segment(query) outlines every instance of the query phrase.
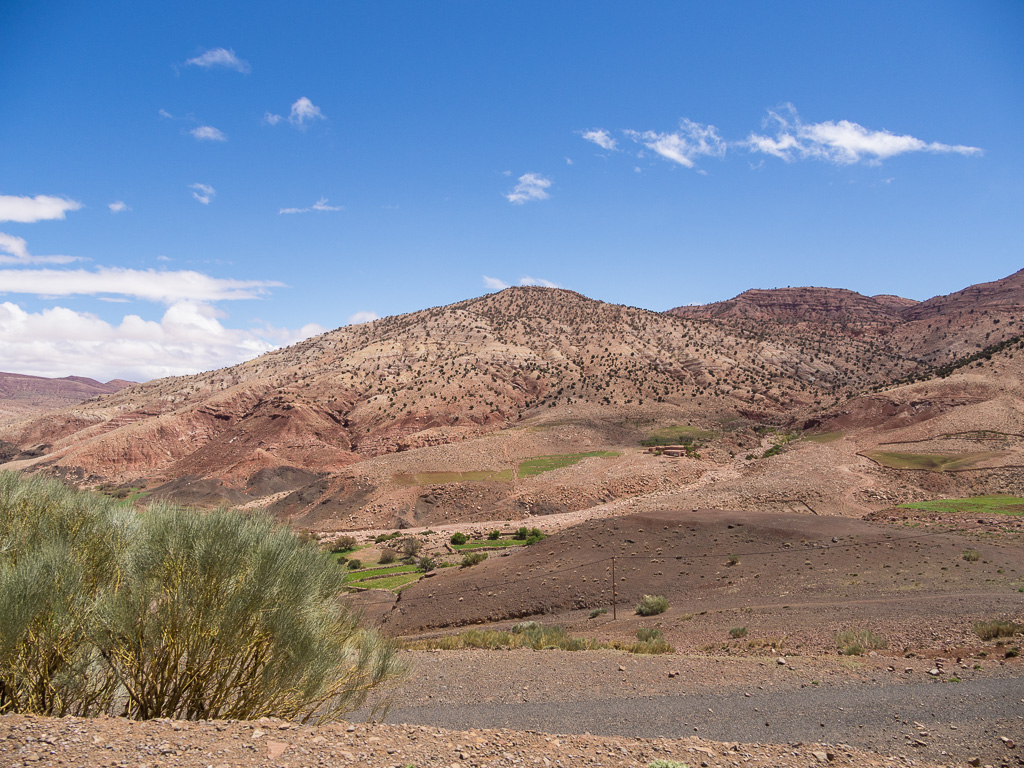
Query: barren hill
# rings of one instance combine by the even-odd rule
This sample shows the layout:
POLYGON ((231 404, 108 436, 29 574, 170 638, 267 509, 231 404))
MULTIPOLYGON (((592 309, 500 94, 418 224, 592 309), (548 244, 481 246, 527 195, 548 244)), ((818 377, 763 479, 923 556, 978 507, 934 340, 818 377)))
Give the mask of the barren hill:
MULTIPOLYGON (((663 491, 745 456, 756 457, 773 443, 754 428, 799 426, 878 430, 894 412, 923 413, 915 395, 872 394, 889 386, 957 371, 934 404, 923 410, 928 418, 962 406, 967 363, 1000 354, 1010 365, 1019 329, 1019 275, 933 302, 937 319, 900 320, 918 306, 896 297, 872 297, 828 289, 750 291, 728 304, 659 313, 592 300, 571 291, 533 287, 513 288, 488 296, 336 330, 226 369, 139 384, 41 418, 0 436, 24 452, 11 468, 44 469, 81 484, 122 483, 190 503, 269 503, 278 514, 311 527, 342 528, 517 517, 524 513, 561 512, 663 491), (638 441, 672 425, 683 425, 708 443, 703 460, 665 461, 638 454, 638 441), (619 458, 588 461, 535 478, 517 475, 520 463, 537 455, 608 451, 619 458), (872 397, 892 405, 871 406, 872 397)), ((985 373, 986 386, 973 386, 971 398, 987 401, 1008 390, 985 373)), ((749 483, 760 471, 756 464, 729 469, 736 479, 717 488, 749 483)), ((827 459, 834 447, 814 449, 826 487, 835 480, 827 459)), ((1008 394, 1007 413, 1020 413, 1008 394)))
POLYGON ((0 428, 5 428, 19 421, 35 417, 46 412, 68 407, 99 395, 113 393, 133 383, 117 379, 103 383, 85 377, 73 376, 61 378, 50 378, 12 373, 0 372, 0 428))

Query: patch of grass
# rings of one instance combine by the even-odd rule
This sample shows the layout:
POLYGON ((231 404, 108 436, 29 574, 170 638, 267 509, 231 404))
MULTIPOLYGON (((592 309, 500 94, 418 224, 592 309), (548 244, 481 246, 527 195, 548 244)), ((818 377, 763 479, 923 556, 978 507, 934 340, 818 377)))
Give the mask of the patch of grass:
POLYGON ((869 630, 865 629, 856 629, 852 630, 845 630, 837 633, 836 642, 844 655, 861 655, 867 650, 883 649, 887 647, 887 643, 869 630))
POLYGON ((619 452, 607 451, 592 451, 590 452, 539 456, 528 459, 519 464, 517 477, 522 478, 532 477, 546 472, 574 465, 583 459, 592 457, 611 458, 619 456, 619 452))
POLYGON ((998 495, 988 495, 975 497, 954 499, 939 499, 930 501, 916 502, 898 505, 902 508, 947 513, 964 512, 974 514, 981 514, 1024 515, 1024 498, 1012 496, 998 495))
POLYGON ((957 454, 904 453, 876 450, 863 452, 865 456, 886 467, 897 469, 910 469, 934 471, 940 472, 971 468, 986 460, 1000 456, 1000 452, 987 451, 983 452, 968 452, 957 454))
POLYGON ((460 567, 463 568, 471 567, 482 562, 487 559, 488 554, 483 552, 472 552, 465 555, 460 563, 460 567))
POLYGON ((980 554, 975 550, 965 550, 962 554, 962 558, 964 561, 973 562, 980 560, 980 554))
POLYGON ((677 761, 661 759, 657 759, 648 763, 648 768, 690 768, 689 764, 684 763, 677 761))
POLYGON ((412 573, 418 569, 414 566, 404 564, 386 568, 366 569, 352 572, 345 575, 343 580, 347 584, 360 581, 372 580, 376 580, 376 577, 380 577, 402 573, 412 573))
POLYGON ((352 582, 347 586, 354 587, 362 587, 395 591, 419 580, 422 576, 422 571, 414 568, 412 572, 399 574, 389 577, 377 579, 352 582))
POLYGON ((1024 625, 1018 624, 1012 621, 1004 620, 992 620, 988 621, 976 622, 973 626, 973 631, 981 640, 986 641, 992 640, 1004 637, 1011 637, 1019 632, 1024 632, 1024 625))
POLYGON ((734 566, 740 563, 740 558, 737 554, 732 554, 728 556, 726 563, 727 566, 734 566))
POLYGON ((612 649, 640 653, 669 653, 675 650, 662 639, 660 630, 654 630, 647 640, 638 640, 633 643, 612 642, 606 643, 590 638, 574 637, 567 634, 562 626, 546 627, 534 621, 517 623, 511 631, 471 629, 457 634, 402 643, 407 650, 457 650, 469 648, 502 649, 531 648, 535 650, 550 650, 579 651, 612 649))
POLYGON ((595 608, 590 612, 589 617, 591 619, 597 618, 598 616, 603 615, 608 613, 608 609, 604 608, 595 608))
POLYGON ((456 550, 469 550, 483 548, 499 547, 524 546, 528 543, 524 540, 508 539, 488 540, 478 540, 468 541, 462 544, 453 544, 452 548, 456 550))
POLYGON ((747 627, 732 627, 729 631, 730 638, 735 639, 746 637, 748 633, 747 627))
POLYGON ((833 442, 843 438, 846 434, 841 431, 835 431, 824 433, 807 435, 803 436, 802 440, 821 444, 833 442))
POLYGON ((640 446, 651 447, 671 445, 690 445, 697 442, 711 439, 715 436, 714 432, 687 425, 674 425, 654 431, 646 438, 640 441, 640 446))
POLYGON ((656 615, 664 612, 668 609, 669 604, 666 598, 661 596, 644 595, 635 609, 636 614, 643 616, 647 616, 656 615))

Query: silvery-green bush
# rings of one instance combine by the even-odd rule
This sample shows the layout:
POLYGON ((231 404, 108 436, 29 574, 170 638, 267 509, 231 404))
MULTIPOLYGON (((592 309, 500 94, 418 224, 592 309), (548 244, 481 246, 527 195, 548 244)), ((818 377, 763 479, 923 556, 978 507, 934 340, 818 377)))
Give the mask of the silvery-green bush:
POLYGON ((343 573, 313 545, 304 543, 266 516, 225 511, 205 512, 167 505, 151 507, 141 513, 97 495, 75 491, 54 480, 0 473, 0 712, 30 712, 49 715, 119 715, 139 719, 166 717, 190 719, 278 717, 323 723, 361 705, 369 693, 402 671, 391 642, 359 624, 358 616, 340 601, 343 573))

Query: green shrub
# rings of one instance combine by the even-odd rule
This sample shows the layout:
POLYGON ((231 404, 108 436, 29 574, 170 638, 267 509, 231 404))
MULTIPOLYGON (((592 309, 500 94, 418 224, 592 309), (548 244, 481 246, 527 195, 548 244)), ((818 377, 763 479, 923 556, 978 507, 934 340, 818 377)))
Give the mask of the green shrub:
POLYGON ((398 549, 404 558, 415 558, 423 546, 422 541, 413 537, 407 537, 398 542, 398 549))
POLYGON ((669 604, 666 598, 662 596, 658 596, 644 595, 635 609, 636 613, 642 616, 647 616, 656 615, 662 613, 668 609, 669 604))
POLYGON ((463 532, 457 532, 452 534, 450 538, 450 543, 454 545, 462 545, 468 542, 468 538, 463 532))
POLYGON ((1015 658, 1020 656, 1021 650, 1017 645, 1006 650, 1004 654, 1004 658, 1015 658))
POLYGON ((531 620, 532 621, 519 622, 512 626, 511 631, 513 633, 519 633, 536 630, 540 627, 539 623, 531 620))
POLYGON ((590 612, 589 617, 591 619, 597 618, 598 616, 603 615, 608 613, 608 609, 604 608, 595 608, 590 612))
POLYGON ((401 670, 392 644, 359 622, 338 600, 343 584, 341 572, 313 546, 302 544, 293 533, 262 514, 247 516, 223 510, 206 513, 167 505, 150 507, 143 515, 115 507, 112 501, 66 488, 55 481, 0 473, 0 686, 0 712, 28 712, 56 716, 124 715, 130 718, 245 719, 273 716, 307 722, 333 720, 361 704, 370 691, 401 670))
POLYGON ((501 535, 499 530, 493 530, 488 533, 487 538, 491 541, 495 541, 499 540, 501 535))
POLYGON ((973 631, 981 640, 986 641, 992 640, 1004 637, 1010 637, 1019 632, 1024 632, 1024 626, 1011 621, 1003 620, 993 620, 974 623, 973 631))
POLYGON ((660 628, 642 628, 636 631, 636 635, 637 639, 643 642, 658 639, 663 639, 663 634, 660 628))
POLYGON ((836 642, 841 651, 845 655, 862 655, 865 650, 885 649, 888 643, 867 629, 861 630, 855 629, 853 630, 845 630, 837 633, 836 642))
POLYGON ((428 556, 424 556, 419 559, 418 563, 418 567, 425 572, 433 570, 436 566, 436 562, 434 558, 428 556))
POLYGON ((748 632, 746 627, 732 627, 729 631, 729 636, 733 639, 737 639, 742 638, 747 636, 748 632))
POLYGON ((688 764, 677 761, 660 759, 656 759, 648 764, 648 768, 690 768, 688 764))
POLYGON ((361 560, 357 558, 354 558, 349 560, 346 564, 347 568, 351 570, 357 570, 362 568, 362 564, 361 560))
POLYGON ((965 550, 962 554, 962 559, 969 562, 974 562, 980 560, 980 553, 974 550, 965 550))
POLYGON ((399 537, 401 534, 396 531, 389 534, 380 534, 374 538, 374 543, 383 543, 399 537))
POLYGON ((514 535, 515 540, 524 540, 528 538, 530 534, 528 527, 523 526, 518 529, 514 535))
POLYGON ((354 536, 346 535, 340 537, 329 545, 329 551, 333 553, 343 553, 353 550, 357 545, 357 540, 354 536))
POLYGON ((472 552, 464 555, 460 563, 460 567, 465 568, 473 566, 487 559, 488 554, 484 552, 472 552))
POLYGON ((397 552, 389 547, 387 548, 381 548, 378 564, 385 565, 393 563, 397 560, 397 552))
POLYGON ((536 543, 546 538, 546 535, 541 532, 538 528, 534 527, 529 530, 525 541, 528 546, 536 543))
POLYGON ((726 563, 727 566, 734 566, 740 563, 740 558, 737 554, 732 554, 728 556, 726 563))

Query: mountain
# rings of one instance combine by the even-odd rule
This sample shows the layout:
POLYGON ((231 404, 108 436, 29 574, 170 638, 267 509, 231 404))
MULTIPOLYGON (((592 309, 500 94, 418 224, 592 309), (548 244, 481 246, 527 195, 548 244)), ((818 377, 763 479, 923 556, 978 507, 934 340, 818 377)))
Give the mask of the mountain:
MULTIPOLYGON (((156 495, 199 504, 262 504, 307 526, 355 527, 568 510, 667 489, 763 447, 767 430, 818 424, 878 430, 889 414, 921 408, 910 403, 860 407, 871 399, 895 403, 904 396, 888 392, 893 385, 956 372, 951 381, 974 382, 978 374, 954 367, 980 354, 1012 356, 1011 341, 1019 334, 1020 274, 922 304, 890 296, 868 297, 849 291, 815 288, 748 291, 728 302, 661 313, 596 301, 563 289, 519 287, 471 300, 331 331, 248 362, 208 373, 138 384, 33 420, 0 435, 23 453, 8 467, 53 472, 77 483, 139 486, 156 495), (709 437, 702 462, 657 463, 635 455, 638 441, 673 425, 686 425, 709 437), (537 478, 517 476, 518 463, 537 455, 610 450, 621 455, 615 462, 590 461, 537 478)), ((958 407, 957 396, 941 396, 928 418, 958 407)))
POLYGON ((0 372, 0 426, 31 418, 46 412, 70 406, 96 396, 113 393, 133 383, 117 379, 103 383, 85 377, 72 376, 61 378, 49 378, 12 373, 0 372))

